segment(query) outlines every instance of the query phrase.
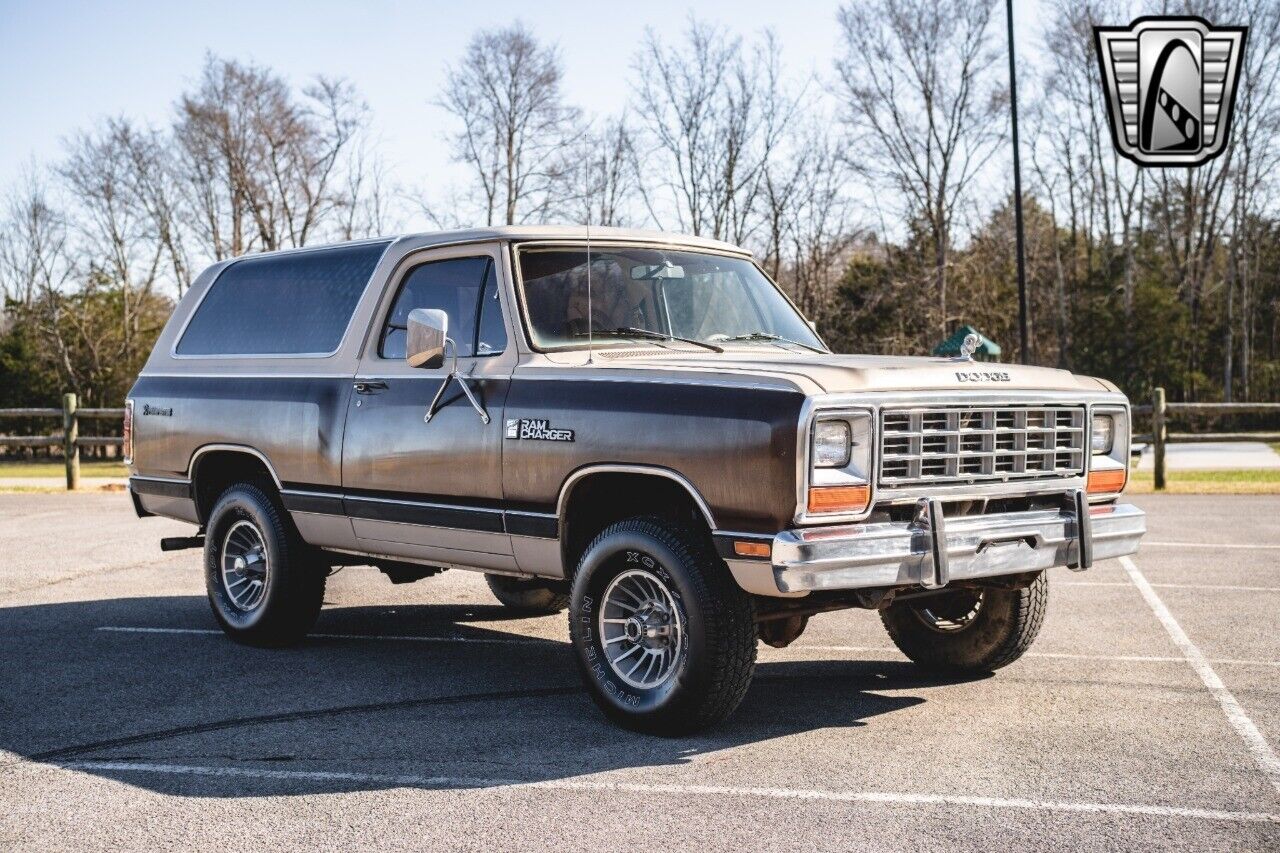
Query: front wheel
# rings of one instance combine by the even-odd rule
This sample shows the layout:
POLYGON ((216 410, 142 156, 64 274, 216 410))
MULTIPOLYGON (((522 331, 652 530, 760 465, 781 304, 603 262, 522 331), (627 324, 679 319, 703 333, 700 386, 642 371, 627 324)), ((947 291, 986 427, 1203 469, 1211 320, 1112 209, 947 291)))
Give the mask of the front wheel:
POLYGON ((895 645, 913 662, 932 670, 957 673, 988 672, 1011 664, 1026 652, 1038 634, 1048 607, 1048 575, 1042 572, 1029 586, 1021 589, 958 589, 894 604, 881 612, 882 621, 895 645))
POLYGON ((571 591, 569 627, 576 660, 590 695, 608 717, 626 728, 655 734, 678 735, 704 728, 728 717, 744 698, 754 670, 756 646, 753 605, 703 536, 656 518, 636 518, 610 525, 592 542, 579 563, 571 591))

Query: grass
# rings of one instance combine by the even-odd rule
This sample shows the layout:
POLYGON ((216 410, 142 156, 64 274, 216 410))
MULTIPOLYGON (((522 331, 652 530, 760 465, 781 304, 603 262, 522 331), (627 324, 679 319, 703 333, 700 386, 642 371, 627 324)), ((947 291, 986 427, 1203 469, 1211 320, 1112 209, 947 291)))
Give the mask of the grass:
MULTIPOLYGON (((61 479, 65 477, 65 465, 62 459, 33 461, 0 461, 0 478, 54 478, 61 479)), ((128 477, 127 469, 121 462, 113 460, 82 460, 80 466, 81 477, 128 477)))
MULTIPOLYGON (((1247 470, 1172 470, 1167 472, 1165 494, 1241 494, 1246 495, 1269 494, 1280 494, 1280 469, 1251 469, 1247 470)), ((1154 494, 1153 471, 1131 471, 1128 491, 1137 494, 1154 494)))

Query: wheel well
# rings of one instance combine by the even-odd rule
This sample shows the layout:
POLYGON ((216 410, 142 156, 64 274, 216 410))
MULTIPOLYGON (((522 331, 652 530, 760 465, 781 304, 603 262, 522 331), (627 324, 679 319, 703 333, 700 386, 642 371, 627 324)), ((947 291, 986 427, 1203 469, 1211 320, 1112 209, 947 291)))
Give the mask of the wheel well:
POLYGON ((201 454, 196 461, 192 471, 192 485, 198 518, 202 525, 206 522, 219 496, 230 486, 236 483, 252 483, 273 497, 278 494, 275 480, 267 466, 261 458, 247 451, 227 450, 216 450, 201 454))
POLYGON ((677 481, 661 475, 629 472, 602 472, 585 476, 574 484, 566 502, 561 521, 561 549, 566 576, 571 576, 588 545, 604 529, 613 523, 637 516, 653 516, 687 525, 700 532, 710 533, 709 524, 699 505, 687 488, 677 481))

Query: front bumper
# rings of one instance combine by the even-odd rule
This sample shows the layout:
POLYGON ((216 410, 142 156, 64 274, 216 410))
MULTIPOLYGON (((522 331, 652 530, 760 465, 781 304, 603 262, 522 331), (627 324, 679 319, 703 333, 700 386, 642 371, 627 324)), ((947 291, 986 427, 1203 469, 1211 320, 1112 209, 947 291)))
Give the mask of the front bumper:
POLYGON ((937 536, 928 525, 917 522, 893 522, 788 530, 773 537, 772 554, 774 582, 781 593, 918 585, 934 587, 958 581, 1014 574, 1060 566, 1087 568, 1092 561, 1133 554, 1146 530, 1144 511, 1130 504, 1116 504, 1090 507, 1083 533, 1073 508, 954 517, 936 525, 937 536), (935 570, 940 563, 945 572, 935 570))

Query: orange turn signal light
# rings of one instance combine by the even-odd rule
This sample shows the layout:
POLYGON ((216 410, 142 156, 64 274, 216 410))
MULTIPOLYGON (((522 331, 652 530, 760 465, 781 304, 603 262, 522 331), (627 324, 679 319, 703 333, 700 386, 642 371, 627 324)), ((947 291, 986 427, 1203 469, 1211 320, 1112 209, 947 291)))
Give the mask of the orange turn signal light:
POLYGON ((1091 495, 1096 494, 1108 494, 1120 492, 1125 486, 1127 481, 1127 471, 1123 469, 1090 470, 1087 483, 1087 493, 1091 495))
POLYGON ((853 486, 829 486, 813 487, 809 489, 807 506, 809 513, 856 513, 865 510, 869 501, 869 485, 855 485, 853 486))
POLYGON ((739 541, 734 541, 733 545, 735 555, 743 557, 770 558, 772 554, 770 544, 765 542, 739 541))

